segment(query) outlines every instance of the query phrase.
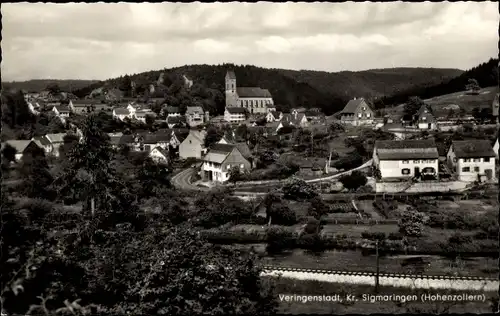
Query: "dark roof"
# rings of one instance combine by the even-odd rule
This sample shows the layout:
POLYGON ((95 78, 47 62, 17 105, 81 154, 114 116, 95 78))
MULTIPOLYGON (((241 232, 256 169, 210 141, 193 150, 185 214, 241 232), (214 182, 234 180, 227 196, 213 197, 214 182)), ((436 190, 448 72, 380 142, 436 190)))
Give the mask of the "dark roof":
POLYGON ((70 108, 68 106, 64 106, 60 105, 59 106, 55 106, 56 110, 59 112, 70 112, 70 108))
POLYGON ((169 106, 166 107, 166 112, 169 113, 180 113, 180 111, 179 107, 169 106))
POLYGON ((238 114, 239 113, 246 113, 246 109, 242 107, 226 107, 226 110, 230 113, 238 114))
POLYGON ((227 77, 230 79, 236 79, 236 76, 233 70, 228 70, 226 74, 226 78, 227 77))
POLYGON ((133 135, 122 135, 118 143, 121 145, 130 144, 135 142, 135 136, 133 135))
POLYGON ((452 144, 453 150, 457 158, 469 158, 490 157, 496 157, 495 153, 489 141, 487 140, 466 140, 464 141, 453 141, 452 144))
POLYGON ((275 119, 279 119, 280 115, 282 112, 278 111, 271 111, 270 113, 272 114, 275 119))
POLYGON ((355 112, 358 107, 364 100, 363 98, 358 98, 356 99, 350 100, 341 112, 342 113, 355 113, 355 112))
POLYGON ((374 145, 379 149, 415 149, 436 148, 435 139, 429 138, 431 139, 415 140, 403 140, 399 141, 387 140, 377 140, 374 145))
POLYGON ((225 153, 225 154, 229 153, 234 149, 235 145, 231 144, 222 144, 216 143, 218 144, 214 144, 210 149, 211 152, 225 153))
POLYGON ((124 108, 115 108, 114 111, 116 115, 129 115, 130 113, 130 111, 128 109, 124 108))
POLYGON ((155 133, 153 134, 145 134, 141 135, 144 137, 144 143, 147 144, 154 144, 162 142, 169 142, 172 136, 171 133, 155 133))
POLYGON ((176 124, 180 123, 185 122, 185 119, 182 119, 185 117, 179 116, 170 116, 168 117, 167 118, 167 123, 170 124, 176 124))
POLYGON ((237 87, 236 89, 237 93, 240 98, 247 98, 245 97, 254 98, 271 98, 272 96, 270 92, 266 89, 263 89, 259 87, 237 87))
POLYGON ((248 146, 245 142, 237 142, 239 143, 235 143, 235 145, 242 155, 244 157, 247 159, 253 156, 248 146))
POLYGON ((153 150, 156 150, 160 152, 163 156, 167 158, 169 157, 168 152, 169 151, 165 149, 160 146, 155 147, 153 150))
POLYGON ((434 139, 427 139, 425 140, 413 140, 391 141, 376 141, 375 144, 376 152, 380 160, 400 160, 423 159, 435 159, 439 158, 439 154, 434 139))
POLYGON ((86 106, 94 104, 101 104, 101 100, 89 99, 79 99, 77 100, 72 100, 72 102, 73 106, 78 107, 82 106, 86 106))

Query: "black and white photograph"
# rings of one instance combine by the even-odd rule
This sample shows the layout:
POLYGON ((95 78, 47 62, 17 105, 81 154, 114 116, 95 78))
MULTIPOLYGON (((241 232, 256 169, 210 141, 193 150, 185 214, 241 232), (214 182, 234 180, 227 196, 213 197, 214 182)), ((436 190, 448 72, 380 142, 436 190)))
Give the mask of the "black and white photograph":
POLYGON ((429 314, 478 314, 499 312, 499 127, 499 43, 500 15, 498 2, 258 2, 60 3, 1 3, 1 174, 0 261, 1 315, 84 316, 144 315, 429 314))

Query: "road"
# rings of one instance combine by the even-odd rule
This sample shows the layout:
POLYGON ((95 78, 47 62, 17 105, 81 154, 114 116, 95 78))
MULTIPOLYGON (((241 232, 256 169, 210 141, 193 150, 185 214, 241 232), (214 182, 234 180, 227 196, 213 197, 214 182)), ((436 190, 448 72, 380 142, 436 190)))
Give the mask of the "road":
POLYGON ((179 189, 185 190, 198 191, 206 191, 210 190, 208 188, 200 187, 196 186, 191 183, 191 177, 195 174, 196 170, 192 168, 188 168, 180 172, 173 177, 172 177, 171 181, 174 186, 179 189))

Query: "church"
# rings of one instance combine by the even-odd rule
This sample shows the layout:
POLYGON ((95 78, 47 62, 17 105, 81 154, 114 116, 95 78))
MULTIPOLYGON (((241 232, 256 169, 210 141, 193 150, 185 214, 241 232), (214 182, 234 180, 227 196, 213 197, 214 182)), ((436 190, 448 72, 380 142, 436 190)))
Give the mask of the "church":
POLYGON ((262 89, 259 87, 237 87, 236 76, 233 70, 229 70, 226 74, 225 81, 226 84, 225 89, 226 107, 241 107, 246 108, 249 114, 258 114, 260 113, 265 114, 274 109, 274 104, 272 96, 267 89, 262 89))

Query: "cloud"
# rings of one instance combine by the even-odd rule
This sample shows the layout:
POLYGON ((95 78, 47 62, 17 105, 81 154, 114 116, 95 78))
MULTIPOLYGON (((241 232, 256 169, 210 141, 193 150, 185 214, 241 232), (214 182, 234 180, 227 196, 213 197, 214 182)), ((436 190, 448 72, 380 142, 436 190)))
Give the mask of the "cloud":
POLYGON ((310 69, 333 71, 406 66, 469 68, 498 54, 498 18, 497 4, 493 2, 417 3, 398 2, 380 3, 373 2, 317 3, 201 3, 126 4, 87 3, 65 4, 19 3, 2 5, 3 23, 3 52, 2 73, 5 80, 19 80, 50 77, 104 79, 121 74, 195 63, 217 64, 231 62, 277 68, 310 69))

